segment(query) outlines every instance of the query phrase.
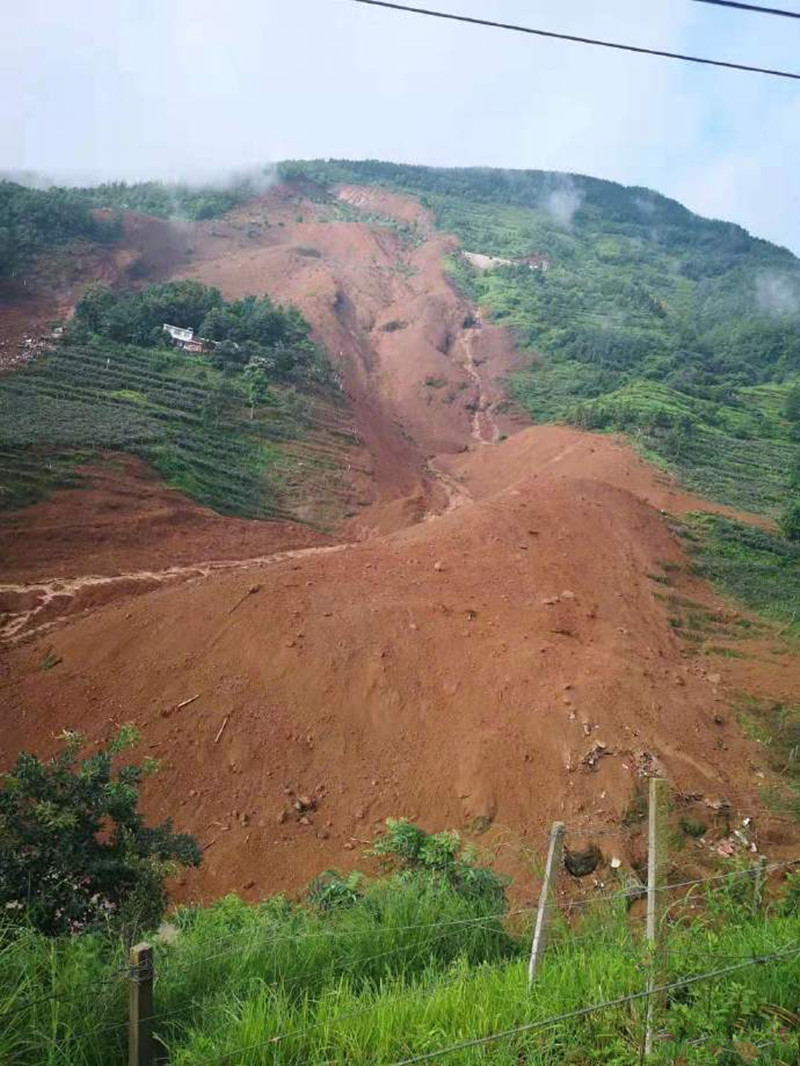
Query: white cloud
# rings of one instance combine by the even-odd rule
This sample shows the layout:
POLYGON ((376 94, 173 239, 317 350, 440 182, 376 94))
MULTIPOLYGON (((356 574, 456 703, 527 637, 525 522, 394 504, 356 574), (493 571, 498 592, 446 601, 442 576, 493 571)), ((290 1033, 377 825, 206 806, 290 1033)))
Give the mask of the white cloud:
MULTIPOLYGON (((750 75, 685 67, 676 63, 373 9, 342 0, 241 0, 230 10, 211 0, 86 0, 64 7, 47 0, 29 0, 6 11, 0 47, 0 167, 108 177, 199 176, 291 156, 374 157, 446 165, 487 165, 576 171, 657 188, 712 216, 727 217, 800 251, 800 113, 793 88, 750 75)), ((568 32, 791 67, 800 33, 772 19, 667 0, 620 0, 602 5, 586 0, 436 0, 440 8, 568 32)))

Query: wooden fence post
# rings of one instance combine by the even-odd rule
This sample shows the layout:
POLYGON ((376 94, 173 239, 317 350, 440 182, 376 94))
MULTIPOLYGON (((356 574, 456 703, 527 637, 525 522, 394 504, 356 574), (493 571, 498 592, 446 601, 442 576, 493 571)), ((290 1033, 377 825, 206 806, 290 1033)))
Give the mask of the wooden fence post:
POLYGON ((753 914, 759 914, 762 908, 767 880, 767 860, 765 856, 760 856, 754 870, 754 885, 753 914))
POLYGON ((565 825, 560 822, 554 822, 551 828, 548 852, 543 884, 541 889, 535 925, 533 933, 531 951, 528 970, 528 984, 532 982, 544 949, 551 908, 551 897, 557 872, 561 863, 565 825))
POLYGON ((666 972, 662 921, 666 906, 663 889, 666 882, 668 854, 669 784, 664 778, 651 778, 649 788, 649 835, 646 936, 651 956, 651 971, 648 982, 649 995, 647 1001, 645 1044, 645 1055, 652 1053, 655 1019, 660 1005, 651 991, 665 980, 666 972))
POLYGON ((130 949, 129 992, 129 1017, 128 1066, 155 1066, 153 1033, 153 985, 154 971, 152 946, 147 943, 140 943, 130 949))

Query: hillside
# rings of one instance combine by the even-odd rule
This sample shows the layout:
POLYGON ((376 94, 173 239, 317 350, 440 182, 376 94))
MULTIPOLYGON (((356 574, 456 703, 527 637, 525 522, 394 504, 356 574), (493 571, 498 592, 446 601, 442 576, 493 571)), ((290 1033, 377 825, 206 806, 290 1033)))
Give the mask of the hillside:
POLYGON ((687 486, 709 498, 747 510, 775 515, 783 508, 800 465, 800 263, 790 252, 755 238, 734 224, 700 218, 679 204, 648 190, 580 176, 533 171, 449 170, 368 162, 286 164, 283 171, 294 180, 311 179, 328 188, 344 182, 377 185, 414 194, 432 211, 439 229, 458 237, 464 252, 509 261, 486 271, 458 253, 450 259, 450 273, 463 292, 491 313, 494 322, 510 328, 528 360, 509 378, 508 393, 538 422, 563 421, 588 428, 626 432, 647 455, 679 474, 687 486))
POLYGON ((8 654, 1 684, 3 751, 49 748, 61 728, 78 729, 98 744, 114 722, 136 721, 163 770, 147 787, 146 808, 197 834, 205 850, 203 867, 180 878, 178 897, 203 900, 237 888, 248 898, 297 887, 328 865, 352 867, 354 847, 386 816, 406 815, 433 829, 458 827, 497 847, 502 868, 521 876, 529 848, 554 817, 566 816, 588 835, 599 828, 629 865, 636 849, 619 829, 646 776, 661 771, 700 808, 728 802, 736 816, 759 817, 762 847, 781 856, 793 837, 772 815, 798 804, 790 747, 760 741, 796 728, 798 551, 769 521, 790 499, 797 331, 790 300, 797 273, 794 257, 722 223, 705 223, 656 196, 577 178, 573 200, 553 176, 442 172, 374 165, 314 164, 284 169, 285 182, 239 203, 221 218, 171 221, 126 214, 101 299, 82 276, 67 336, 0 382, 6 462, 18 505, 0 520, 0 544, 10 549, 7 581, 0 589, 8 654), (234 364, 253 338, 241 317, 278 309, 308 330, 290 344, 259 340, 269 396, 249 394, 245 368, 164 348, 153 338, 165 306, 177 293, 201 299, 192 326, 213 333, 234 364), (784 278, 789 304, 752 316, 763 270, 784 278), (274 376, 286 350, 300 369, 312 349, 329 369, 321 378, 274 376), (586 429, 600 410, 617 411, 601 428, 618 428, 670 470, 656 468, 618 438, 586 429), (464 259, 463 251, 511 261, 510 265, 464 259), (309 813, 295 817, 300 796, 314 798, 309 813), (29 487, 40 502, 22 508, 29 487))

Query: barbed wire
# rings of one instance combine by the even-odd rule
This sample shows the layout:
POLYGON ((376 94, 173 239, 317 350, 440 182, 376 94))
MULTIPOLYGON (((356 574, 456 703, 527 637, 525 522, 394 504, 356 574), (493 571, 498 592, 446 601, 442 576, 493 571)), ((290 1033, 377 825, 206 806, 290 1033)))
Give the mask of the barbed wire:
MULTIPOLYGON (((349 938, 373 937, 425 930, 435 930, 434 940, 439 940, 455 927, 473 926, 520 916, 531 917, 535 907, 529 906, 468 918, 393 926, 376 926, 361 933, 350 930, 318 930, 270 938, 254 942, 250 940, 248 946, 264 949, 275 944, 294 943, 310 939, 339 940, 349 938)), ((722 882, 715 891, 724 891, 732 881, 752 878, 797 865, 800 860, 787 860, 763 866, 724 872, 706 877, 670 883, 655 887, 658 893, 722 882)), ((242 950, 242 940, 252 936, 251 930, 243 929, 220 938, 217 943, 231 943, 226 949, 187 959, 164 960, 166 968, 157 975, 159 981, 242 950)), ((641 883, 613 893, 602 893, 580 900, 554 900, 553 905, 559 912, 566 911, 570 913, 611 903, 646 897, 646 885, 641 883)), ((11 1017, 54 999, 70 999, 71 993, 54 993, 18 1006, 2 1014, 0 1018, 11 1017)), ((354 961, 359 966, 431 941, 429 939, 396 946, 385 951, 354 961)), ((113 972, 108 978, 94 983, 89 989, 81 988, 80 994, 107 987, 111 978, 129 976, 129 966, 113 972)), ((633 923, 644 921, 646 916, 629 916, 626 921, 633 923)), ((564 942, 576 942, 582 938, 571 934, 564 942)), ((340 960, 333 959, 325 968, 335 967, 340 960)), ((302 975, 300 982, 307 981, 308 975, 302 975)))
MULTIPOLYGON (((738 963, 656 986, 652 988, 552 1016, 499 1032, 463 1041, 393 1062, 389 1066, 407 1066, 451 1054, 455 1052, 483 1046, 491 1042, 550 1027, 564 1021, 577 1019, 599 1011, 614 1008, 693 985, 702 981, 724 976, 755 965, 765 965, 770 962, 800 954, 800 947, 793 947, 787 950, 750 958, 738 963)), ((270 1038, 224 1052, 212 1058, 200 1060, 203 1066, 215 1066, 233 1056, 238 1056, 276 1042, 276 1038, 270 1038)))
MULTIPOLYGON (((8 1019, 52 1001, 75 999, 75 991, 59 991, 29 1000, 1 1013, 0 1020, 8 1019)), ((125 967, 112 971, 102 978, 88 985, 81 985, 79 991, 81 996, 95 994, 100 990, 109 988, 114 980, 120 981, 130 975, 130 967, 125 967)))

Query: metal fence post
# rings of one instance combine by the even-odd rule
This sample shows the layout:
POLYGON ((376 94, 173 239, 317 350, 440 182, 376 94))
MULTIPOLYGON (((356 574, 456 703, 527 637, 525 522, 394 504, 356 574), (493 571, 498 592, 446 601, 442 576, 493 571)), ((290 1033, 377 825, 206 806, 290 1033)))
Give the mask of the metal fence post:
POLYGON ((561 862, 565 829, 565 824, 556 821, 551 828, 548 852, 543 884, 541 889, 535 925, 533 933, 531 951, 528 970, 528 984, 532 982, 544 949, 551 908, 551 897, 557 872, 561 862))
POLYGON ((149 943, 141 943, 130 948, 129 993, 129 1015, 128 1066, 154 1066, 155 1060, 153 1034, 153 981, 154 977, 153 950, 149 943))
POLYGON ((646 935, 651 957, 651 970, 648 982, 649 995, 647 1001, 645 1044, 645 1055, 652 1053, 655 1019, 659 1005, 651 991, 664 981, 666 969, 662 923, 665 906, 663 888, 666 883, 668 851, 669 785, 664 778, 651 778, 649 788, 649 833, 646 935))

